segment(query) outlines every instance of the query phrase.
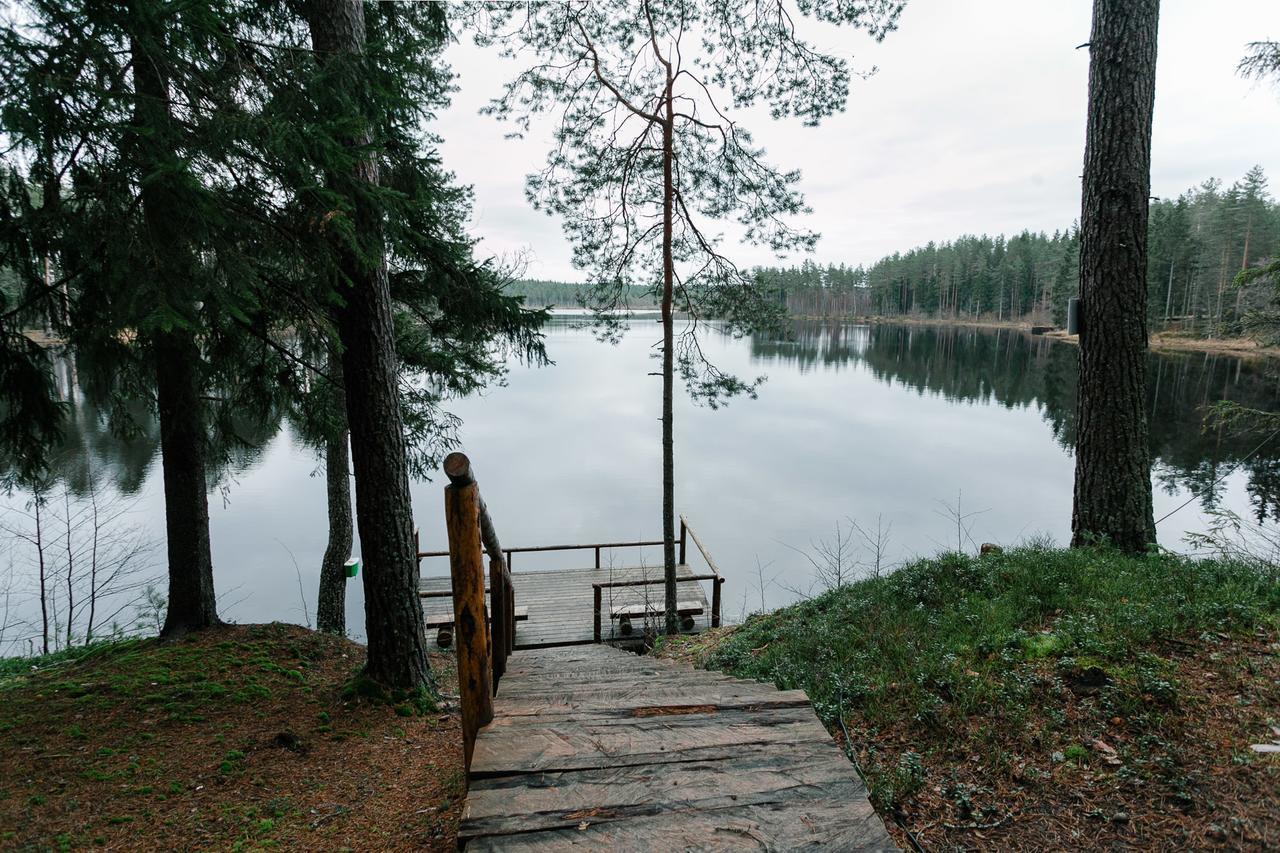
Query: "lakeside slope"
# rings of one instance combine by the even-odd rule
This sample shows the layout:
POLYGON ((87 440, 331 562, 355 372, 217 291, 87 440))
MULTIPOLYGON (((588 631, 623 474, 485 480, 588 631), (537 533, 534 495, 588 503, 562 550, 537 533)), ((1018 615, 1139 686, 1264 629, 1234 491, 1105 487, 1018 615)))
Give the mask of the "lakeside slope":
POLYGON ((123 640, 38 659, 0 660, 0 849, 300 849, 453 850, 465 788, 458 716, 411 703, 381 704, 346 695, 348 682, 365 660, 364 646, 288 624, 224 626, 179 641, 123 640))
POLYGON ((993 849, 1273 847, 1280 843, 1280 755, 1252 749, 1280 740, 1280 579, 1274 567, 1158 555, 1137 559, 1100 551, 1026 548, 982 557, 948 554, 914 563, 889 575, 852 584, 717 633, 663 643, 658 653, 789 688, 804 688, 837 740, 848 740, 880 814, 905 850, 911 835, 927 849, 993 849))

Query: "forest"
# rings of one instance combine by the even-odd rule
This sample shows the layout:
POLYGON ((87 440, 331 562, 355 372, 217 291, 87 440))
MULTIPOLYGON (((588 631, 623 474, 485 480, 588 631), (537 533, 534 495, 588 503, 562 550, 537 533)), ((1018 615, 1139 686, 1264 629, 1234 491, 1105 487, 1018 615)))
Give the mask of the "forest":
MULTIPOLYGON (((810 261, 798 267, 757 269, 761 281, 785 299, 792 313, 813 316, 923 316, 960 319, 1027 320, 1034 323, 1063 325, 1067 299, 1078 294, 1080 240, 1075 225, 1049 234, 1025 231, 1012 236, 965 236, 896 253, 866 265, 820 265, 810 261)), ((1173 198, 1152 199, 1148 234, 1147 317, 1151 328, 1183 331, 1205 337, 1235 336, 1244 331, 1247 313, 1269 305, 1275 289, 1263 280, 1237 284, 1238 273, 1258 268, 1273 257, 1280 246, 1280 206, 1268 190, 1268 178, 1259 166, 1228 186, 1213 177, 1173 198)))
MULTIPOLYGON (((811 259, 793 267, 758 267, 753 271, 763 288, 785 302, 791 314, 803 316, 919 316, 1064 324, 1067 299, 1078 293, 1079 233, 1075 225, 1050 233, 1024 231, 1012 236, 966 235, 888 255, 870 264, 826 264, 811 259)), ((1242 334, 1248 313, 1270 304, 1274 289, 1266 281, 1237 282, 1238 274, 1266 263, 1280 246, 1280 205, 1269 191, 1269 180, 1259 165, 1228 186, 1213 177, 1171 199, 1153 198, 1150 207, 1147 317, 1152 328, 1182 331, 1204 337, 1227 337, 1242 334)), ((535 306, 578 306, 582 285, 544 280, 514 280, 507 289, 535 306)), ((628 303, 632 308, 655 305, 651 290, 637 286, 628 303)))

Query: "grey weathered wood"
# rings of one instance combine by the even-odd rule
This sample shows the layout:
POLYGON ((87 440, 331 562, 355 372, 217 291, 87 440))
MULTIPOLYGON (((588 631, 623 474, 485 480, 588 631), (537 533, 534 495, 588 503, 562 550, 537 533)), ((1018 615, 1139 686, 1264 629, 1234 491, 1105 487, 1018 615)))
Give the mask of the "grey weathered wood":
MULTIPOLYGON (((626 616, 631 618, 640 617, 648 615, 655 616, 662 614, 665 610, 659 602, 653 602, 646 604, 634 604, 614 606, 611 610, 610 617, 616 619, 622 616, 626 616)), ((678 601, 677 606, 677 612, 681 615, 701 615, 703 611, 703 603, 696 601, 678 601)))
POLYGON ((667 813, 618 821, 599 821, 586 817, 571 826, 516 835, 477 836, 466 839, 466 851, 502 851, 508 853, 573 850, 610 851, 639 849, 654 850, 690 850, 734 853, 745 850, 786 851, 879 851, 896 849, 885 834, 880 819, 866 802, 811 801, 741 806, 722 809, 667 813))
POLYGON ((894 850, 853 769, 817 719, 804 694, 624 652, 601 645, 517 651, 501 685, 493 719, 476 740, 470 788, 459 833, 459 844, 469 850, 553 851, 567 849, 620 850, 894 850))
MULTIPOLYGON (((515 626, 514 647, 520 649, 593 642, 593 583, 615 581, 662 580, 662 566, 640 567, 511 572, 511 579, 517 606, 527 608, 528 618, 515 626)), ((428 619, 451 611, 449 577, 427 577, 420 580, 419 593, 424 614, 428 619)), ((602 605, 606 608, 662 602, 661 585, 602 589, 602 605)), ((691 580, 694 574, 687 566, 679 566, 678 600, 699 602, 704 612, 697 620, 696 630, 710 625, 708 594, 703 583, 691 580)), ((624 639, 606 617, 603 627, 603 640, 624 639)), ((519 660, 514 656, 508 663, 507 676, 519 660)), ((642 625, 636 624, 637 634, 642 633, 642 625)))
MULTIPOLYGON (((433 629, 443 627, 452 627, 454 623, 454 616, 450 613, 440 613, 425 618, 425 624, 428 629, 433 629)), ((528 608, 523 606, 514 608, 514 619, 517 621, 523 621, 528 619, 528 608)), ((492 622, 492 614, 488 617, 492 622)))

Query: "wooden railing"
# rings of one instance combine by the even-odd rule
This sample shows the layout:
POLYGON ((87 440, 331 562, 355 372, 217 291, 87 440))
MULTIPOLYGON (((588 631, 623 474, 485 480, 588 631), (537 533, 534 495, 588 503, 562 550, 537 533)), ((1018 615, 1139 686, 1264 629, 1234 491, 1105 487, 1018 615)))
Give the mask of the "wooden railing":
MULTIPOLYGON (((595 569, 602 568, 601 553, 605 550, 654 546, 665 544, 663 540, 645 540, 639 541, 561 545, 535 546, 516 547, 505 549, 506 565, 510 568, 513 554, 522 553, 585 550, 595 550, 595 569)), ((419 559, 449 556, 450 551, 420 552, 416 555, 419 559)), ((423 592, 421 597, 440 597, 449 595, 449 592, 423 592)))
POLYGON ((451 576, 458 678, 462 717, 465 765, 469 772, 477 731, 493 720, 493 696, 514 643, 515 602, 509 567, 468 459, 464 454, 455 452, 445 458, 443 469, 451 484, 443 490, 449 551, 451 576), (486 613, 484 552, 489 555, 490 621, 486 613))
MULTIPOLYGON (((711 571, 707 574, 695 574, 679 578, 678 583, 708 580, 712 582, 712 601, 711 628, 719 627, 721 623, 721 588, 724 580, 709 553, 683 515, 680 515, 680 534, 677 544, 678 548, 677 563, 686 566, 687 542, 690 537, 711 571)), ((665 584, 665 578, 617 581, 605 581, 593 583, 593 638, 595 643, 603 642, 602 620, 603 590, 607 588, 632 587, 665 584)), ((656 544, 665 544, 660 539, 656 544)))

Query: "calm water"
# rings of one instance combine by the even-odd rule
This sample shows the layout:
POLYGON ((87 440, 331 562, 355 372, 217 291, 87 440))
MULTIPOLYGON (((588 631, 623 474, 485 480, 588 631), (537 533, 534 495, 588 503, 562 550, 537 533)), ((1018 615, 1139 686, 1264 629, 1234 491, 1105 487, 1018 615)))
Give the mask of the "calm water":
MULTIPOLYGON (((713 334, 705 347, 719 365, 747 376, 768 375, 759 397, 713 411, 679 400, 676 425, 677 501, 727 576, 726 607, 729 616, 787 602, 813 584, 809 563, 800 554, 852 519, 865 526, 891 525, 888 560, 898 561, 956 545, 951 509, 960 506, 974 542, 1014 543, 1037 534, 1068 540, 1072 489, 1076 349, 1012 331, 810 324, 798 326, 793 341, 737 340, 713 334)), ((660 330, 653 320, 639 319, 619 346, 604 344, 562 320, 548 331, 548 349, 555 366, 535 370, 513 366, 507 385, 456 403, 464 450, 471 456, 504 545, 525 545, 657 538, 660 534, 660 389, 651 355, 660 330)), ((1206 528, 1206 508, 1219 507, 1269 522, 1280 515, 1280 440, 1231 473, 1226 473, 1257 446, 1258 436, 1231 438, 1202 431, 1203 405, 1225 397, 1269 409, 1277 399, 1277 371, 1223 356, 1151 356, 1150 405, 1157 519, 1195 495, 1196 500, 1159 525, 1160 544, 1180 550, 1185 533, 1206 528)), ((322 467, 283 427, 241 458, 211 500, 215 576, 224 617, 239 621, 304 621, 296 562, 309 609, 313 610, 326 524, 322 467)), ((109 488, 131 495, 134 520, 161 544, 163 524, 156 436, 125 443, 110 437, 90 408, 80 406, 75 434, 92 458, 109 469, 109 488)), ((444 547, 441 483, 414 483, 414 512, 426 551, 444 547)), ((33 617, 25 544, 8 536, 0 560, 13 564, 9 623, 33 617)), ((362 595, 357 581, 348 585, 348 623, 355 637, 362 635, 362 595)), ((660 548, 614 555, 619 563, 660 560, 660 548)), ((515 568, 553 567, 557 557, 518 556, 515 568)), ((0 504, 10 521, 26 498, 16 494, 0 504)), ((423 574, 447 573, 445 562, 426 560, 423 574)), ((21 642, 22 628, 11 623, 3 645, 21 642)), ((161 548, 152 559, 157 576, 164 575, 161 548)))

